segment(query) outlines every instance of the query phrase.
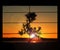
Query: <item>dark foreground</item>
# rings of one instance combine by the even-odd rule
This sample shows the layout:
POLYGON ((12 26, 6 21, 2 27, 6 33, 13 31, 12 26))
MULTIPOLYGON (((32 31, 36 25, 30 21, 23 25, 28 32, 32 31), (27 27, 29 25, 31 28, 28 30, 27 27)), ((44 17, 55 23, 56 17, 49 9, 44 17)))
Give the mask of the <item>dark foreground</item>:
POLYGON ((3 44, 3 49, 2 50, 4 49, 7 50, 5 49, 10 50, 58 50, 57 46, 58 48, 58 44, 57 39, 42 39, 42 41, 38 43, 23 43, 19 42, 19 40, 22 41, 20 40, 26 41, 24 39, 3 39, 3 43, 2 46, 3 44), (9 41, 9 40, 13 42, 12 43, 10 42, 6 42, 8 41, 9 41), (16 42, 13 41, 15 40, 16 42), (5 41, 5 42, 4 43, 4 41, 5 41))

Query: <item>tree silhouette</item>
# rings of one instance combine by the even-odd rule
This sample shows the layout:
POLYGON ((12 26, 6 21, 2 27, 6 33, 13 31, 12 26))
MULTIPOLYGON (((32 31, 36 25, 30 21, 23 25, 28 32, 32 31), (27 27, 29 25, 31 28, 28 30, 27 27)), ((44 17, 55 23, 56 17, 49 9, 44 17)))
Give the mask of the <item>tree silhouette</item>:
POLYGON ((36 16, 38 16, 34 13, 36 12, 30 12, 25 15, 26 19, 26 23, 25 24, 23 23, 22 27, 23 25, 23 30, 22 28, 20 32, 19 30, 19 34, 22 35, 26 33, 26 32, 30 35, 32 31, 33 30, 35 30, 33 31, 38 33, 41 29, 41 26, 40 28, 39 26, 37 31, 35 26, 34 29, 30 26, 30 22, 31 24, 35 19, 36 21, 36 16))

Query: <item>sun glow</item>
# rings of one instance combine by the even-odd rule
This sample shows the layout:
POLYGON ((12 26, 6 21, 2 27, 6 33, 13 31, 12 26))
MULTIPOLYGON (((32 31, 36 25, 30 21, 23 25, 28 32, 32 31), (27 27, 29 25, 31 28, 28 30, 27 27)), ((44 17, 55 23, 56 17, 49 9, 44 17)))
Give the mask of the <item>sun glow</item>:
POLYGON ((30 37, 30 38, 34 38, 35 36, 35 34, 31 34, 30 37))

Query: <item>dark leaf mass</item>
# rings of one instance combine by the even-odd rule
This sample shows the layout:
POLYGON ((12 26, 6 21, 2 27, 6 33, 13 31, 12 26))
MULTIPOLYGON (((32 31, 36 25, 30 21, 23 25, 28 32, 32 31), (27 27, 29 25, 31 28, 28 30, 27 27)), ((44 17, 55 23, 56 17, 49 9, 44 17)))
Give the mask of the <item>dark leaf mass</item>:
POLYGON ((29 22, 31 22, 35 20, 37 15, 36 16, 35 12, 28 12, 30 13, 26 14, 26 18, 27 18, 29 22))

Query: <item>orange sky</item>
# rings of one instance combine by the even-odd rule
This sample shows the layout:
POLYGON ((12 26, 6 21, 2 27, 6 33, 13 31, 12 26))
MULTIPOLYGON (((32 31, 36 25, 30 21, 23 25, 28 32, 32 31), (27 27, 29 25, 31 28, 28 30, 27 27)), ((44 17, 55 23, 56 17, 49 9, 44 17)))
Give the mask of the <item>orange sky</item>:
MULTIPOLYGON (((26 19, 25 14, 28 14, 26 13, 3 13, 3 35, 4 38, 8 37, 9 38, 15 37, 16 38, 21 38, 19 37, 24 38, 25 37, 26 38, 30 36, 27 34, 20 36, 22 35, 16 34, 4 34, 5 33, 18 33, 18 32, 22 27, 22 23, 12 23, 8 24, 4 23, 5 22, 25 22, 26 19)), ((37 11, 44 12, 56 12, 56 13, 36 13, 37 15, 36 20, 33 22, 57 22, 57 11, 57 6, 31 6, 31 11, 34 12, 32 11, 39 12, 37 11)), ((37 27, 41 26, 42 30, 41 28, 41 33, 43 33, 39 36, 45 38, 57 38, 57 23, 31 23, 32 28, 33 27, 37 27), (44 33, 56 33, 54 34, 42 34, 44 33)), ((28 12, 28 6, 3 6, 3 12, 26 12, 24 11, 28 12)))

